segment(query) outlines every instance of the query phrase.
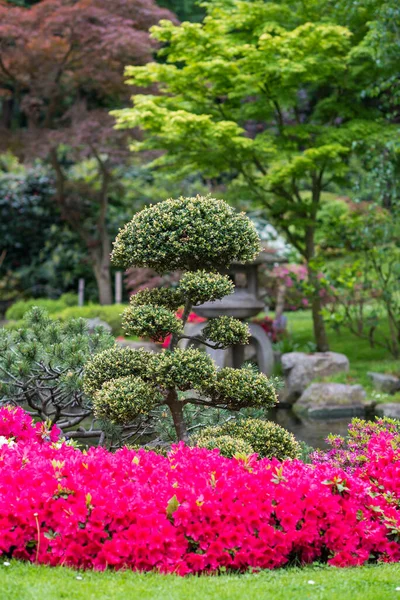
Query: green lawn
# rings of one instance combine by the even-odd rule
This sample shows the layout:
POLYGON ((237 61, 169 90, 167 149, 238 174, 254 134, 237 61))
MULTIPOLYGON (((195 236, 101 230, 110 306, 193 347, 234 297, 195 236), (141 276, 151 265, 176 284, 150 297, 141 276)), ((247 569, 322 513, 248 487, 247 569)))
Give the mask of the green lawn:
MULTIPOLYGON (((400 361, 393 358, 387 350, 377 347, 371 348, 368 342, 344 330, 339 334, 328 327, 328 333, 331 350, 337 352, 345 354, 350 360, 350 372, 329 377, 329 381, 354 384, 359 383, 364 386, 368 394, 372 394, 371 380, 366 373, 369 371, 392 373, 400 373, 400 361)), ((299 344, 299 350, 303 349, 306 344, 313 341, 312 317, 310 311, 287 312, 289 334, 294 343, 299 344)), ((389 402, 400 401, 400 392, 392 396, 374 394, 373 399, 378 402, 389 402)))
POLYGON ((187 577, 165 576, 154 574, 137 574, 130 572, 105 573, 87 572, 79 572, 64 568, 41 567, 12 561, 11 566, 4 566, 1 560, 0 565, 0 600, 157 600, 262 600, 266 599, 283 600, 392 600, 400 596, 400 565, 381 565, 347 569, 314 566, 302 569, 294 568, 238 576, 202 577, 187 577))

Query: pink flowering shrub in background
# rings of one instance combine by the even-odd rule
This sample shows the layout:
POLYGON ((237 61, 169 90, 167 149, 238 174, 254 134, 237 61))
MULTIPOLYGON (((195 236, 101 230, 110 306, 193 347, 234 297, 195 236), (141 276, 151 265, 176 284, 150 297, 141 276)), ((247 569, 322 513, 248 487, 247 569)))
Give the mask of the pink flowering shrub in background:
POLYGON ((371 436, 366 449, 368 457, 361 470, 350 473, 330 464, 307 465, 299 461, 258 460, 256 455, 228 459, 220 456, 218 451, 176 445, 167 457, 143 450, 120 449, 113 454, 100 447, 82 451, 58 439, 54 429, 42 433, 21 408, 0 408, 0 435, 13 439, 14 444, 0 446, 0 555, 51 565, 67 565, 80 568, 154 570, 164 573, 215 573, 223 569, 239 571, 280 567, 294 561, 308 563, 317 560, 340 566, 358 565, 371 561, 400 561, 400 546, 398 534, 400 527, 400 451, 388 432, 379 432, 371 436))
MULTIPOLYGON (((309 285, 307 269, 306 265, 294 263, 289 263, 282 265, 277 265, 272 270, 264 273, 265 280, 263 284, 268 293, 269 297, 272 301, 272 306, 275 307, 279 287, 284 286, 285 290, 284 299, 284 309, 292 311, 311 307, 310 298, 313 292, 313 288, 309 285)), ((321 287, 319 294, 325 304, 330 299, 329 289, 324 282, 324 274, 321 272, 317 275, 321 283, 321 287)))
POLYGON ((374 422, 362 420, 358 418, 354 418, 348 427, 348 433, 346 438, 339 435, 330 435, 325 441, 331 448, 327 451, 317 451, 311 454, 311 458, 314 464, 328 464, 332 466, 342 468, 348 471, 353 471, 358 468, 363 466, 369 459, 371 449, 376 443, 376 439, 389 443, 393 446, 399 448, 400 446, 400 421, 388 418, 377 418, 374 422))

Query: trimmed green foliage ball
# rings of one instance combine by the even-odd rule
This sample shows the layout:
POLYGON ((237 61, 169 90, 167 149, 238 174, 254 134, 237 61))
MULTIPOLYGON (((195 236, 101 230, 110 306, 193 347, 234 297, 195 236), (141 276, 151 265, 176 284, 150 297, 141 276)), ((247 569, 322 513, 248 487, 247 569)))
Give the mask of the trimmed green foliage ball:
POLYGON ((213 342, 220 348, 227 348, 233 345, 237 344, 241 345, 248 344, 250 335, 248 325, 233 317, 227 316, 222 316, 211 320, 210 320, 204 328, 202 332, 202 336, 203 338, 213 342))
POLYGON ((177 349, 172 352, 166 351, 155 356, 153 375, 155 381, 164 389, 173 388, 183 391, 191 389, 202 390, 207 382, 216 381, 216 367, 209 355, 197 349, 177 349))
POLYGON ((201 435, 196 438, 196 446, 211 450, 218 448, 221 455, 230 458, 238 454, 243 454, 247 455, 255 453, 251 445, 243 439, 233 437, 229 435, 217 435, 213 436, 201 435))
POLYGON ((166 288, 155 288, 153 289, 143 289, 130 297, 130 306, 136 306, 151 305, 163 307, 175 312, 183 305, 184 301, 181 293, 177 290, 166 288))
POLYGON ((227 367, 218 371, 216 382, 209 385, 209 393, 212 399, 220 403, 225 404, 228 409, 237 410, 247 407, 257 407, 268 408, 274 406, 277 401, 276 392, 274 386, 267 376, 259 372, 256 372, 249 368, 236 369, 227 367))
POLYGON ((260 241, 254 226, 244 213, 236 213, 225 201, 207 197, 198 196, 189 198, 170 199, 143 209, 122 229, 115 240, 112 255, 113 264, 121 268, 127 268, 132 266, 149 267, 161 273, 173 270, 186 270, 209 269, 214 271, 227 266, 233 261, 248 262, 253 260, 260 251, 260 241))
POLYGON ((122 327, 127 335, 135 335, 141 337, 147 337, 155 341, 162 341, 170 334, 177 334, 182 333, 183 329, 181 320, 171 311, 161 306, 151 305, 143 306, 129 306, 123 313, 122 327))
POLYGON ((191 304, 196 305, 201 304, 207 301, 212 301, 220 299, 229 294, 233 293, 234 285, 228 276, 199 270, 200 271, 189 272, 185 273, 179 282, 178 289, 182 294, 191 304))
MULTIPOLYGON (((259 419, 247 418, 245 419, 231 420, 220 426, 211 426, 204 429, 198 438, 217 438, 221 436, 230 436, 235 439, 240 439, 249 444, 253 450, 258 454, 260 458, 275 458, 282 460, 289 458, 296 458, 301 454, 301 449, 300 445, 292 434, 288 431, 274 422, 259 419)), ((195 445, 199 445, 197 441, 195 445)))
POLYGON ((149 352, 142 348, 138 349, 114 347, 98 354, 86 365, 84 376, 84 391, 89 396, 93 396, 96 391, 100 390, 103 384, 107 381, 127 376, 139 376, 145 378, 149 370, 149 365, 153 358, 153 353, 149 352))
POLYGON ((139 377, 128 376, 105 382, 100 390, 95 393, 93 402, 95 415, 100 418, 108 419, 115 424, 124 425, 128 424, 141 415, 147 415, 158 403, 162 402, 163 398, 160 392, 153 386, 139 377))

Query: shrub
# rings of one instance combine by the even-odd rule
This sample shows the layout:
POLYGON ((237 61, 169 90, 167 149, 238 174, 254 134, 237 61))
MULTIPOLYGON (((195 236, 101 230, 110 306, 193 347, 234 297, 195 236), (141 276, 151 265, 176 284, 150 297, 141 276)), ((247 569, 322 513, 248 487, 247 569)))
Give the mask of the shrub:
MULTIPOLYGON (((210 356, 199 350, 178 348, 179 340, 199 341, 215 349, 248 342, 248 327, 237 319, 222 317, 208 323, 201 337, 187 336, 183 329, 190 318, 192 306, 206 301, 218 299, 233 291, 233 286, 228 277, 214 272, 219 268, 226 268, 231 261, 238 260, 244 262, 253 260, 259 250, 259 240, 253 224, 243 213, 237 213, 223 201, 198 196, 165 201, 142 210, 121 230, 114 243, 112 258, 114 264, 124 268, 133 266, 157 269, 161 272, 180 270, 184 272, 175 290, 144 290, 133 296, 129 307, 124 311, 123 326, 127 333, 147 337, 160 342, 168 340, 168 346, 164 352, 155 355, 142 372, 127 373, 126 364, 112 366, 113 395, 109 418, 115 422, 126 424, 132 414, 123 397, 118 403, 115 394, 120 390, 126 389, 126 379, 119 389, 115 381, 130 374, 143 379, 158 397, 152 405, 149 401, 148 407, 160 404, 159 395, 161 391, 165 408, 172 418, 178 440, 189 440, 184 408, 189 406, 203 406, 236 410, 252 406, 266 408, 274 405, 277 399, 273 384, 265 375, 247 370, 224 369, 218 372, 210 356), (119 408, 118 416, 113 408, 117 403, 119 408), (122 407, 126 407, 127 416, 122 414, 122 407), (177 311, 178 306, 183 306, 183 311, 177 311)), ((85 377, 87 390, 92 390, 100 380, 105 386, 110 374, 109 361, 105 355, 104 365, 97 359, 95 370, 89 364, 85 377)), ((107 416, 107 394, 103 396, 99 391, 96 396, 102 400, 101 415, 107 416)), ((114 354, 113 349, 110 353, 111 361, 114 354)))
POLYGON ((234 285, 228 276, 215 273, 211 273, 201 270, 202 271, 189 272, 185 273, 180 280, 178 289, 185 298, 193 305, 202 304, 203 302, 221 299, 225 296, 233 293, 234 285))
MULTIPOLYGON (((242 441, 250 448, 250 452, 256 453, 262 458, 275 458, 279 460, 283 460, 287 458, 296 458, 300 456, 301 452, 300 446, 292 434, 280 426, 273 422, 258 419, 246 418, 248 419, 231 420, 222 425, 212 426, 205 428, 198 437, 194 437, 194 441, 197 446, 202 446, 205 440, 206 442, 205 447, 210 448, 210 444, 207 440, 211 439, 217 441, 227 436, 235 440, 239 444, 237 452, 240 452, 239 447, 242 441)), ((228 456, 225 452, 225 441, 223 440, 223 446, 220 451, 223 455, 228 456)), ((217 445, 211 447, 220 447, 217 445)))
POLYGON ((206 268, 214 271, 221 267, 225 267, 235 260, 246 262, 253 260, 260 251, 260 243, 254 224, 242 213, 236 213, 226 202, 208 197, 198 197, 171 199, 146 208, 136 214, 133 218, 120 232, 115 240, 112 256, 114 265, 121 268, 138 267, 149 267, 161 273, 177 270, 193 271, 206 268))
POLYGON ((27 406, 34 415, 44 421, 49 420, 53 423, 57 423, 62 430, 68 430, 70 435, 76 437, 99 437, 101 432, 87 431, 83 425, 83 421, 92 415, 91 402, 82 389, 82 377, 84 367, 88 360, 96 354, 114 345, 114 339, 100 327, 92 335, 88 333, 86 323, 82 320, 70 320, 64 323, 50 319, 49 315, 41 308, 36 307, 27 313, 22 327, 16 331, 0 330, 0 404, 9 403, 27 406), (79 424, 80 432, 75 429, 79 424))
POLYGON ((255 453, 252 446, 242 438, 238 438, 227 435, 212 435, 212 431, 209 430, 213 428, 207 428, 207 430, 196 439, 196 444, 198 447, 205 448, 210 450, 214 449, 218 449, 221 455, 230 458, 240 455, 247 455, 255 453))
POLYGON ((348 470, 353 470, 364 465, 368 459, 368 448, 371 441, 377 434, 386 435, 387 439, 390 439, 392 444, 400 448, 400 421, 384 417, 386 418, 377 418, 375 422, 367 421, 358 418, 354 418, 349 425, 347 436, 343 437, 339 435, 331 435, 325 440, 331 449, 327 451, 317 451, 311 454, 312 461, 316 464, 328 464, 348 470))
POLYGON ((209 395, 213 397, 216 402, 224 401, 229 409, 236 410, 247 407, 268 408, 276 404, 277 398, 275 389, 273 383, 266 377, 262 374, 247 367, 241 369, 237 369, 226 367, 218 371, 216 379, 207 381, 208 385, 209 395))
POLYGON ((117 423, 128 424, 141 415, 148 414, 157 404, 157 397, 161 404, 162 399, 162 395, 154 388, 139 377, 134 377, 130 375, 129 376, 107 381, 94 396, 94 410, 96 416, 110 419, 112 423, 117 423))
POLYGON ((33 422, 21 408, 0 408, 0 435, 8 441, 0 446, 0 554, 6 559, 14 558, 50 565, 63 565, 86 569, 129 569, 181 574, 217 573, 222 570, 239 571, 281 567, 288 564, 323 562, 336 566, 351 566, 380 561, 400 562, 399 524, 400 478, 400 450, 384 432, 372 436, 367 448, 367 459, 364 469, 349 473, 330 465, 307 465, 297 460, 279 461, 252 457, 226 458, 215 451, 176 445, 166 458, 150 451, 122 449, 113 454, 101 447, 82 452, 57 438, 57 431, 33 422))
POLYGON ((183 350, 178 348, 173 352, 168 350, 157 356, 153 362, 153 376, 155 383, 164 389, 174 388, 182 391, 186 391, 191 389, 204 390, 207 381, 215 379, 216 375, 216 368, 214 363, 210 357, 205 353, 197 349, 191 349, 183 350))
POLYGON ((216 347, 221 348, 227 348, 233 345, 241 345, 248 344, 250 336, 249 328, 246 324, 232 317, 226 316, 219 317, 209 321, 202 331, 202 337, 205 339, 215 343, 216 347))
POLYGON ((91 319, 98 318, 110 325, 114 336, 118 336, 122 335, 123 331, 121 324, 121 315, 126 306, 117 304, 111 305, 89 304, 81 307, 77 306, 62 309, 60 312, 56 312, 53 317, 65 321, 78 318, 87 319, 91 319))
POLYGON ((145 377, 147 368, 152 357, 151 353, 142 348, 135 350, 128 347, 123 348, 119 347, 114 347, 105 351, 98 353, 86 367, 85 371, 84 390, 89 395, 93 395, 99 390, 106 381, 115 379, 118 377, 125 377, 129 375, 145 377))
POLYGON ((6 312, 5 319, 12 320, 22 320, 26 313, 30 311, 35 305, 47 311, 47 313, 52 315, 59 312, 68 307, 72 307, 78 303, 78 299, 75 294, 67 293, 56 299, 40 298, 25 300, 20 300, 14 303, 6 312))
POLYGON ((183 333, 182 321, 170 310, 161 306, 147 304, 149 305, 131 306, 124 311, 122 326, 126 334, 131 335, 136 335, 142 337, 148 337, 155 341, 162 341, 168 334, 179 334, 183 333))
POLYGON ((182 294, 177 290, 166 288, 155 288, 153 289, 146 289, 140 290, 135 294, 130 297, 130 305, 133 306, 153 305, 166 308, 172 311, 177 311, 184 301, 182 294))

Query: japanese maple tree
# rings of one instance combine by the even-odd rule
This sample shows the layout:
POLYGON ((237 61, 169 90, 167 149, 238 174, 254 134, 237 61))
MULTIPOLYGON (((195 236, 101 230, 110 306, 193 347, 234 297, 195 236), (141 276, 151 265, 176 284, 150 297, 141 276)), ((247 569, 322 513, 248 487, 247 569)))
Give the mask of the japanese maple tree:
POLYGON ((113 177, 113 165, 124 158, 126 136, 114 131, 113 120, 107 113, 111 107, 124 106, 131 92, 123 83, 123 69, 126 64, 144 64, 150 59, 155 48, 155 42, 150 40, 148 29, 162 18, 172 17, 170 12, 157 6, 153 0, 44 0, 29 7, 22 7, 0 1, 0 136, 3 148, 10 149, 26 160, 41 157, 49 161, 54 171, 57 185, 56 199, 64 217, 72 228, 76 230, 86 245, 98 286, 100 302, 106 304, 112 302, 109 258, 111 249, 107 221, 107 214, 113 177), (92 171, 91 179, 71 175, 71 165, 83 160, 89 161, 92 171))

